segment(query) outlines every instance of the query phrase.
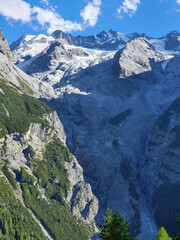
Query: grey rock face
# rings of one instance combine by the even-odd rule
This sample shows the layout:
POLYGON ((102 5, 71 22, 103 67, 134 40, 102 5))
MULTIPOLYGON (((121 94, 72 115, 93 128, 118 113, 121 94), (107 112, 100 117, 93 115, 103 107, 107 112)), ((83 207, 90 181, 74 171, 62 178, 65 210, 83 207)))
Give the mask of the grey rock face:
POLYGON ((70 202, 71 206, 71 211, 73 215, 83 218, 85 221, 89 222, 93 222, 98 212, 99 207, 98 206, 98 201, 94 194, 93 195, 92 190, 90 184, 85 182, 84 180, 82 167, 78 164, 78 162, 74 156, 72 163, 66 163, 66 166, 68 170, 70 178, 71 184, 71 188, 69 192, 67 197, 67 201, 70 202))
POLYGON ((1 28, 0 29, 0 53, 7 57, 10 62, 14 62, 12 60, 12 54, 9 48, 9 46, 7 40, 3 34, 3 32, 1 28))
POLYGON ((148 43, 145 39, 141 38, 136 38, 138 39, 133 40, 127 44, 125 48, 117 52, 114 58, 113 69, 114 73, 119 77, 124 78, 143 73, 152 71, 152 68, 154 64, 158 59, 162 58, 162 56, 156 52, 154 50, 153 46, 148 43))
POLYGON ((3 34, 2 29, 0 29, 0 72, 2 76, 6 78, 10 78, 12 80, 14 78, 12 72, 14 71, 13 66, 12 54, 9 48, 8 43, 6 39, 3 34))

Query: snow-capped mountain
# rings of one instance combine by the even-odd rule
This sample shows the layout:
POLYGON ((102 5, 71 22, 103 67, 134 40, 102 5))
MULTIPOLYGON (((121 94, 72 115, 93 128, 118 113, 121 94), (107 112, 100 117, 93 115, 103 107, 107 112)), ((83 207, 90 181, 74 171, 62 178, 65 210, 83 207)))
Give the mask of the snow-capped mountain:
POLYGON ((180 75, 179 71, 180 57, 179 47, 180 41, 180 34, 174 31, 164 37, 157 39, 151 38, 144 35, 117 33, 111 30, 104 31, 97 35, 86 37, 74 37, 57 30, 49 37, 43 35, 35 36, 26 35, 11 45, 14 62, 24 71, 37 79, 41 85, 42 81, 54 89, 54 97, 46 101, 46 91, 44 100, 56 109, 64 126, 67 137, 67 143, 71 151, 79 160, 84 170, 85 176, 91 183, 94 193, 98 197, 100 204, 98 219, 109 204, 110 208, 119 210, 131 224, 133 235, 139 235, 140 240, 152 240, 155 236, 159 227, 163 224, 174 236, 178 226, 168 228, 170 219, 175 223, 178 217, 176 213, 180 210, 179 198, 174 198, 173 211, 162 199, 166 197, 167 202, 171 201, 171 194, 179 194, 180 175, 179 150, 179 110, 178 106, 180 93, 180 75), (163 213, 164 218, 159 217, 163 207, 167 210, 163 213), (167 187, 167 194, 163 195, 164 186, 167 187), (162 151, 168 154, 163 156, 162 151))
POLYGON ((103 31, 100 33, 96 35, 88 36, 81 36, 73 37, 72 35, 66 34, 59 30, 58 30, 53 33, 52 34, 52 35, 55 39, 60 38, 65 39, 68 43, 69 44, 77 46, 81 46, 86 48, 97 49, 106 50, 110 51, 111 50, 115 50, 122 47, 123 46, 129 41, 140 36, 139 34, 135 33, 129 34, 125 34, 121 33, 111 30, 107 31, 103 31))
POLYGON ((20 57, 23 58, 24 56, 26 61, 28 58, 36 56, 37 54, 42 52, 51 43, 57 39, 61 39, 69 45, 80 46, 84 48, 96 49, 103 50, 107 50, 109 51, 116 50, 125 46, 127 42, 139 36, 137 33, 131 34, 126 34, 118 33, 112 30, 108 31, 104 31, 99 34, 91 36, 86 37, 80 36, 75 37, 71 35, 63 33, 62 31, 58 30, 54 32, 53 32, 51 36, 48 37, 42 34, 38 36, 32 35, 24 35, 19 39, 11 44, 10 49, 11 47, 11 51, 16 52, 14 61, 17 63, 18 62, 20 57))

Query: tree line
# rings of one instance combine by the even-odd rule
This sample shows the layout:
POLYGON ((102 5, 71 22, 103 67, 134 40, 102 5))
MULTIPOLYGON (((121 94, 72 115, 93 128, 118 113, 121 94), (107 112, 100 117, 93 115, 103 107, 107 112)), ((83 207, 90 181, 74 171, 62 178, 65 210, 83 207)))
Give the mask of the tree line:
MULTIPOLYGON (((117 211, 113 214, 112 215, 112 210, 108 207, 104 216, 101 224, 99 224, 99 230, 98 237, 99 237, 103 240, 138 240, 137 236, 135 237, 130 237, 130 228, 128 223, 125 219, 123 215, 122 217, 118 211, 117 211)), ((171 238, 163 227, 161 227, 155 239, 153 240, 172 240, 172 238, 171 238)), ((177 237, 173 240, 180 240, 180 232, 177 237)))

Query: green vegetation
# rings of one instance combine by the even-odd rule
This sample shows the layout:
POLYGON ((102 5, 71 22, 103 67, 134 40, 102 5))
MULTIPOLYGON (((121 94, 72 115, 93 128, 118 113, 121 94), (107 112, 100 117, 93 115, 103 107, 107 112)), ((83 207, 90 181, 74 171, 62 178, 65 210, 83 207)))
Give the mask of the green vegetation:
POLYGON ((34 175, 38 178, 40 186, 44 188, 46 188, 46 195, 50 198, 54 198, 54 199, 58 196, 60 196, 62 200, 66 195, 66 194, 69 189, 70 184, 67 171, 64 165, 66 161, 67 162, 70 162, 72 157, 71 156, 68 148, 65 146, 63 144, 59 139, 55 138, 53 141, 46 145, 45 152, 44 150, 43 156, 43 160, 32 160, 30 163, 33 170, 34 175))
POLYGON ((42 230, 25 207, 22 204, 14 195, 14 194, 11 188, 8 184, 3 177, 0 177, 0 239, 3 240, 41 240, 46 239, 43 234, 42 230))
POLYGON ((17 77, 18 80, 21 84, 22 90, 23 88, 25 92, 31 94, 29 95, 33 95, 33 91, 31 87, 21 79, 22 78, 17 77))
POLYGON ((180 210, 180 200, 179 202, 180 196, 180 183, 173 184, 169 182, 165 182, 156 190, 152 200, 152 206, 155 211, 154 215, 155 221, 158 227, 159 227, 163 226, 168 232, 172 237, 175 237, 179 231, 179 227, 178 222, 180 210))
MULTIPOLYGON (((78 239, 88 240, 92 233, 90 227, 81 220, 75 217, 70 212, 70 208, 65 201, 70 185, 68 173, 65 167, 65 162, 72 162, 72 157, 67 147, 58 139, 54 138, 50 143, 46 145, 45 149, 42 154, 42 159, 33 159, 34 155, 31 149, 25 149, 24 154, 28 153, 28 165, 35 176, 30 175, 25 167, 21 167, 20 171, 16 171, 16 180, 8 168, 7 163, 1 168, 9 183, 0 178, 0 239, 5 240, 17 239, 18 240, 33 240, 37 239, 41 240, 45 239, 41 230, 27 209, 17 200, 9 184, 15 189, 19 188, 17 182, 19 180, 22 191, 25 205, 30 209, 51 233, 56 240, 80 240, 78 239)), ((13 84, 5 80, 0 78, 0 137, 6 137, 6 133, 26 133, 29 127, 32 122, 43 124, 49 126, 47 122, 42 119, 43 115, 54 111, 44 103, 28 95, 22 93, 22 91, 13 84)), ((32 93, 31 91, 21 79, 18 79, 26 92, 32 93)), ((6 150, 6 142, 4 141, 3 149, 6 150)))
POLYGON ((2 170, 5 176, 6 176, 13 188, 17 189, 18 187, 17 181, 15 180, 14 176, 8 169, 7 163, 6 162, 2 168, 2 170))
POLYGON ((104 216, 103 223, 99 225, 99 231, 100 229, 98 236, 104 240, 130 240, 129 231, 129 225, 125 220, 123 216, 122 217, 118 211, 116 211, 112 216, 112 212, 108 207, 106 212, 104 216))
POLYGON ((157 235, 156 240, 172 240, 171 236, 170 238, 166 231, 163 227, 161 227, 157 235))
POLYGON ((132 111, 130 108, 125 111, 118 114, 112 118, 109 119, 109 123, 112 125, 117 126, 122 122, 126 120, 128 116, 130 116, 132 112, 132 111))
POLYGON ((36 176, 41 187, 43 188, 44 193, 43 197, 42 195, 37 187, 27 182, 21 182, 21 186, 23 193, 25 203, 27 207, 31 209, 38 218, 51 233, 56 240, 77 240, 81 239, 85 240, 88 239, 91 234, 88 226, 79 219, 71 215, 69 206, 65 202, 64 198, 66 195, 70 185, 67 171, 64 166, 65 161, 71 161, 71 156, 67 147, 66 148, 60 140, 55 138, 53 141, 46 145, 45 150, 43 154, 43 160, 30 160, 30 166, 33 170, 34 175, 36 176))
POLYGON ((5 137, 6 133, 12 133, 17 132, 22 133, 26 133, 29 128, 29 127, 32 122, 44 124, 46 126, 49 124, 45 121, 41 119, 45 113, 49 113, 53 111, 53 110, 44 103, 33 97, 23 94, 20 93, 19 89, 12 84, 2 79, 0 79, 0 89, 3 91, 0 91, 0 137, 5 137))
POLYGON ((36 183, 35 182, 35 177, 27 173, 27 172, 24 167, 21 167, 21 170, 19 174, 20 180, 22 182, 26 182, 32 184, 36 183))
MULTIPOLYGON (((104 219, 103 217, 102 222, 99 226, 99 231, 98 236, 103 240, 138 240, 138 238, 136 237, 130 237, 129 230, 129 225, 125 220, 123 216, 122 217, 118 211, 116 211, 112 216, 112 210, 108 207, 105 214, 104 215, 104 219)), ((161 227, 157 235, 155 240, 171 240, 173 239, 169 236, 164 227, 161 227)), ((175 239, 176 240, 180 240, 180 232, 175 239)))

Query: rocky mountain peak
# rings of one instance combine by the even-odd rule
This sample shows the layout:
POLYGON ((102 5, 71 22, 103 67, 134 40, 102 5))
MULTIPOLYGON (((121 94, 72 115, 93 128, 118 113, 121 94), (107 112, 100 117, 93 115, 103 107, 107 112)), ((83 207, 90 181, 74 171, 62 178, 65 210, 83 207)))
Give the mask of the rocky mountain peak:
POLYGON ((12 55, 10 50, 8 44, 7 40, 3 34, 3 32, 1 28, 0 29, 0 54, 2 54, 6 56, 9 60, 10 61, 12 61, 12 55))
POLYGON ((50 45, 43 50, 31 63, 30 68, 28 65, 27 73, 30 74, 38 72, 46 71, 52 69, 57 68, 61 62, 68 61, 72 60, 77 57, 85 57, 89 55, 84 51, 81 49, 66 49, 67 40, 59 38, 57 39, 50 43, 50 45))
POLYGON ((67 43, 71 44, 73 41, 73 36, 69 34, 67 34, 60 30, 58 30, 54 31, 51 35, 53 38, 58 39, 63 39, 67 41, 67 43))
POLYGON ((177 50, 178 46, 179 48, 179 43, 180 33, 176 31, 171 31, 170 33, 166 35, 165 46, 165 50, 177 50))
POLYGON ((55 39, 59 38, 64 39, 70 44, 72 45, 79 46, 87 48, 95 49, 110 50, 115 50, 119 48, 119 45, 124 45, 131 40, 140 36, 140 35, 136 33, 130 34, 125 34, 117 32, 111 29, 108 31, 106 31, 104 30, 98 34, 89 36, 73 36, 69 34, 66 34, 60 30, 55 30, 57 31, 53 32, 51 36, 55 38, 55 39))
POLYGON ((145 38, 140 37, 140 38, 135 39, 128 43, 127 44, 124 48, 118 51, 114 57, 114 61, 113 68, 115 75, 122 78, 131 77, 131 76, 140 74, 146 72, 151 71, 153 62, 157 60, 157 58, 161 56, 160 55, 158 56, 157 52, 155 52, 154 48, 151 44, 147 42, 145 38))
POLYGON ((23 43, 25 38, 26 38, 27 34, 24 34, 24 35, 20 37, 17 41, 13 42, 10 47, 11 51, 13 51, 19 47, 21 43, 22 44, 23 43))
POLYGON ((174 30, 175 31, 171 31, 168 35, 170 35, 176 37, 180 36, 180 33, 178 31, 174 30))

